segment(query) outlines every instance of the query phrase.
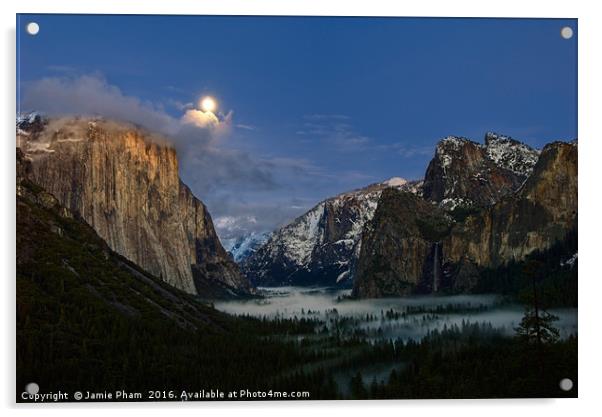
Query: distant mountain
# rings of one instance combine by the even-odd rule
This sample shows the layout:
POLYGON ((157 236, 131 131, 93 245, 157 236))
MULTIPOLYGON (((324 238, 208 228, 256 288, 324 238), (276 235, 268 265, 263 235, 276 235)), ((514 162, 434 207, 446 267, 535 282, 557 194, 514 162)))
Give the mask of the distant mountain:
POLYGON ((31 180, 56 197, 61 204, 82 217, 106 241, 110 248, 166 282, 189 293, 203 296, 230 295, 249 292, 252 288, 223 248, 215 232, 211 218, 205 206, 179 178, 177 153, 165 138, 129 124, 102 119, 80 118, 46 119, 36 113, 17 118, 17 144, 31 164, 31 180))
POLYGON ((235 262, 241 262, 254 254, 260 246, 267 242, 270 236, 270 233, 260 233, 252 232, 234 239, 224 240, 223 243, 224 247, 232 256, 235 262))
POLYGON ((393 178, 382 183, 373 184, 364 188, 341 194, 321 202, 306 213, 272 234, 267 242, 241 264, 243 271, 254 284, 260 286, 283 285, 350 285, 354 273, 355 263, 359 254, 363 229, 367 221, 371 220, 383 190, 390 187, 420 194, 421 182, 409 182, 400 178, 393 178))
POLYGON ((40 113, 36 112, 32 112, 19 115, 16 122, 17 132, 18 135, 27 136, 34 135, 39 133, 44 130, 45 126, 48 122, 40 113))

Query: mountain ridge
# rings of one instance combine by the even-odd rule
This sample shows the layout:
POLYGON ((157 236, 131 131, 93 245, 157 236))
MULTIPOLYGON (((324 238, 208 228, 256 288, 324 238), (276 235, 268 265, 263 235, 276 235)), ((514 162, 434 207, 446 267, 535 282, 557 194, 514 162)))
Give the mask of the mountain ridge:
POLYGON ((516 191, 531 173, 539 155, 538 151, 508 136, 488 132, 485 136, 485 143, 482 144, 463 137, 449 136, 443 139, 437 144, 435 154, 428 166, 425 174, 423 192, 425 199, 432 201, 447 209, 453 209, 457 207, 481 207, 493 204, 501 198, 516 191))
POLYGON ((382 190, 390 186, 391 181, 397 187, 420 193, 421 181, 408 181, 395 178, 380 183, 376 183, 331 197, 320 202, 307 212, 271 234, 270 239, 251 256, 242 263, 243 271, 255 285, 349 285, 354 272, 355 264, 361 245, 361 235, 364 224, 372 217, 382 190))
POLYGON ((426 206, 421 201, 408 201, 408 196, 398 192, 380 202, 372 222, 368 224, 363 239, 364 243, 358 264, 358 273, 354 282, 353 294, 357 297, 366 298, 436 292, 441 288, 451 292, 470 292, 479 284, 481 270, 506 267, 509 263, 522 261, 534 253, 544 251, 564 240, 577 227, 577 143, 557 142, 545 145, 531 174, 514 193, 504 195, 496 202, 471 213, 464 219, 457 221, 445 214, 436 213, 437 205, 426 206), (416 212, 421 213, 421 217, 411 217, 416 212), (398 207, 406 207, 403 211, 398 207))
MULTIPOLYGON (((455 285, 456 290, 468 291, 475 286, 475 266, 496 266, 490 263, 460 262, 461 255, 471 251, 457 243, 468 237, 454 239, 447 234, 459 235, 460 225, 519 193, 529 185, 542 154, 545 158, 553 144, 548 144, 540 151, 508 136, 487 131, 483 144, 463 137, 449 136, 440 141, 425 173, 424 181, 410 181, 393 179, 341 194, 322 201, 306 213, 274 233, 268 242, 242 263, 243 270, 256 285, 353 285, 356 296, 402 295, 415 292, 428 292, 455 285), (409 290, 392 287, 387 290, 375 290, 361 291, 366 274, 375 272, 362 260, 378 249, 368 247, 365 254, 365 239, 373 240, 375 227, 384 236, 405 222, 417 223, 413 229, 399 229, 400 234, 385 245, 406 246, 405 250, 389 254, 405 261, 405 266, 400 264, 391 269, 393 275, 404 275, 413 286, 409 290), (329 234, 330 225, 341 221, 340 202, 362 196, 370 204, 358 211, 366 214, 361 222, 356 222, 356 230, 346 237, 352 228, 347 228, 344 233, 329 234), (387 209, 396 219, 386 227, 373 225, 383 198, 394 206, 400 204, 405 210, 387 209), (431 224, 415 217, 416 210, 424 215, 431 224), (401 200, 394 193, 395 188, 398 193, 411 192, 401 200), (438 276, 429 282, 422 279, 425 274, 438 276), (333 250, 334 245, 349 245, 345 250, 333 250), (397 186, 383 194, 389 183, 397 186), (449 252, 450 245, 457 249, 453 256, 449 252), (358 287, 356 280, 358 274, 362 277, 358 287), (459 277, 452 285, 453 277, 459 277)), ((532 247, 524 255, 537 248, 544 249, 561 237, 559 233, 551 240, 532 247)), ((356 220, 357 214, 346 213, 347 220, 356 220)), ((567 222, 562 229, 566 231, 572 226, 567 222)), ((359 207, 356 201, 346 207, 359 207)), ((469 234, 475 236, 478 230, 470 230, 469 234)), ((567 195, 574 193, 572 189, 566 191, 567 195)))

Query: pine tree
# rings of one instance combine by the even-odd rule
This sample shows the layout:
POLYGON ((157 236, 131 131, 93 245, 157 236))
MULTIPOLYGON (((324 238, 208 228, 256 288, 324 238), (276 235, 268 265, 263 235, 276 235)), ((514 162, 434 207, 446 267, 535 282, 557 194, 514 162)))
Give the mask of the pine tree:
POLYGON ((527 308, 526 312, 521 321, 519 327, 516 328, 517 335, 529 343, 535 343, 539 345, 556 342, 559 338, 559 331, 553 326, 553 322, 558 320, 558 317, 547 312, 533 308, 527 308))
POLYGON ((553 322, 558 320, 558 317, 551 314, 544 310, 540 304, 538 293, 538 284, 541 279, 542 263, 536 260, 530 260, 524 265, 523 272, 526 278, 531 280, 532 287, 532 291, 527 308, 519 326, 516 329, 517 335, 528 343, 534 343, 538 346, 544 344, 556 342, 559 338, 559 331, 553 326, 553 322))

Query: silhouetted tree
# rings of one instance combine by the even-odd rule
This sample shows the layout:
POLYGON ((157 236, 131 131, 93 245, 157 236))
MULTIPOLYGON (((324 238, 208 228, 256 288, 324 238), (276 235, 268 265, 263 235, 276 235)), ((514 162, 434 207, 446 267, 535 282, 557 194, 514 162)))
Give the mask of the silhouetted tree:
POLYGON ((351 378, 350 384, 352 399, 363 399, 367 398, 367 394, 368 394, 363 382, 361 373, 357 372, 355 376, 351 378))
POLYGON ((540 304, 538 293, 538 284, 541 279, 542 262, 535 260, 530 260, 524 265, 523 272, 524 276, 531 281, 532 291, 527 308, 519 326, 515 329, 519 337, 529 343, 536 343, 538 347, 545 343, 552 343, 557 341, 559 337, 559 331, 551 324, 559 318, 551 314, 544 310, 540 304))

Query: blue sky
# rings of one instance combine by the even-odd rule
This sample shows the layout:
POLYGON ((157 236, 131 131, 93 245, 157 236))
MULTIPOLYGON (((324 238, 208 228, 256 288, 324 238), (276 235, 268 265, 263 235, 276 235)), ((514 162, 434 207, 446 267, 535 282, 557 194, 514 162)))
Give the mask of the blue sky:
MULTIPOLYGON (((83 107, 70 94, 76 85, 90 103, 98 95, 124 104, 120 114, 142 124, 157 128, 154 118, 176 122, 206 94, 218 99, 221 123, 229 126, 222 132, 209 131, 197 142, 189 137, 175 144, 181 154, 181 176, 210 209, 223 237, 276 227, 326 197, 391 177, 421 178, 440 138, 453 134, 481 141, 487 130, 507 134, 538 148, 552 140, 577 138, 577 37, 567 40, 560 36, 561 27, 570 25, 577 34, 576 19, 467 19, 161 16, 21 15, 18 19, 18 75, 23 109, 62 113, 76 112, 83 107), (23 28, 28 21, 38 21, 41 30, 37 36, 26 35, 23 28)), ((113 105, 85 108, 100 115, 113 105)))

